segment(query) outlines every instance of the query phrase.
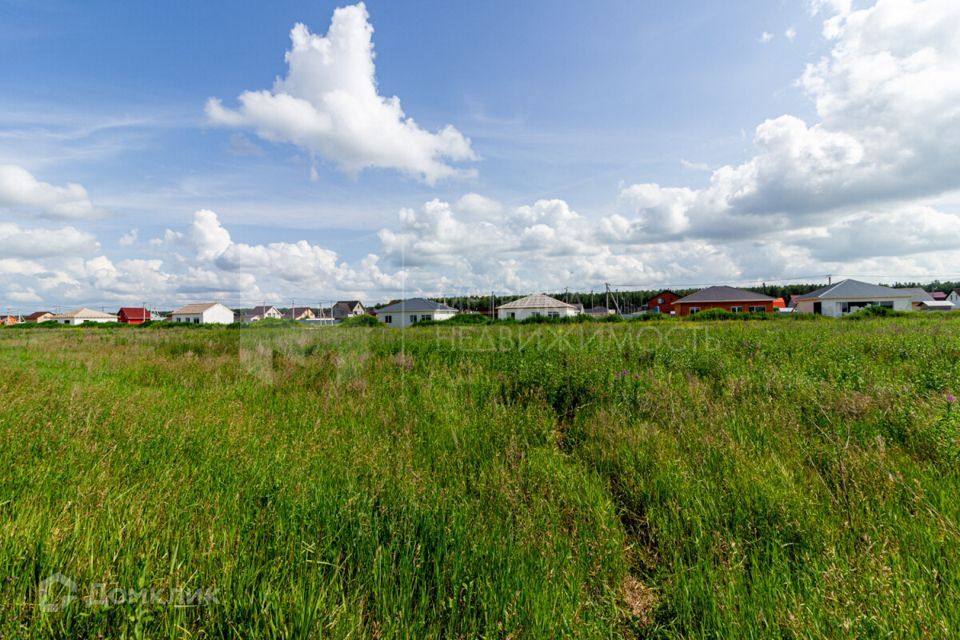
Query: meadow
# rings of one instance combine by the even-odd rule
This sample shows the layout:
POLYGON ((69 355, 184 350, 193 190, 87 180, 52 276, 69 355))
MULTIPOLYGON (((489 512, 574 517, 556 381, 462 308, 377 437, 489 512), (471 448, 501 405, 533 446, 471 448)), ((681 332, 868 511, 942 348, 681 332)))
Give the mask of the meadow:
POLYGON ((0 339, 0 638, 939 638, 960 636, 960 407, 960 315, 912 315, 854 320, 683 321, 385 328, 266 326, 243 329, 194 327, 1 329, 0 339))

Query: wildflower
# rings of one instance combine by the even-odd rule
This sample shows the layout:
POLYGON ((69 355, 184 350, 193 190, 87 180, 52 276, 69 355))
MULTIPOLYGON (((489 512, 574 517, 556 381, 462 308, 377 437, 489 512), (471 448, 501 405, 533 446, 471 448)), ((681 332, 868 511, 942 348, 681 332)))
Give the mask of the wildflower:
POLYGON ((952 394, 947 394, 946 399, 948 403, 955 403, 956 401, 956 397, 952 394))

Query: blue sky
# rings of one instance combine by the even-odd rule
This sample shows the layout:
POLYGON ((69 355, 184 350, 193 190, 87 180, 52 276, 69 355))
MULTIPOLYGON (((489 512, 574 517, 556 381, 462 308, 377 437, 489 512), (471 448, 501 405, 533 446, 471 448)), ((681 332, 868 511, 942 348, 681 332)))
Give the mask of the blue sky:
POLYGON ((589 288, 606 281, 646 284, 771 279, 809 273, 950 275, 954 240, 924 243, 956 225, 950 143, 959 133, 949 106, 957 83, 941 84, 941 96, 909 97, 957 60, 957 11, 949 2, 925 0, 717 2, 368 2, 360 7, 328 2, 79 3, 0 0, 0 165, 10 166, 6 194, 0 177, 0 249, 6 249, 6 306, 98 304, 147 299, 166 305, 206 296, 241 304, 266 298, 362 296, 372 301, 395 297, 400 289, 432 294, 489 289, 518 292, 567 286, 589 288), (373 28, 376 97, 363 93, 364 57, 321 61, 316 50, 303 49, 304 72, 292 73, 284 59, 295 23, 304 23, 317 44, 341 5, 345 39, 373 28), (340 112, 303 96, 332 95, 345 87, 361 96, 340 112), (412 124, 390 118, 378 101, 395 97, 412 124), (269 94, 263 111, 252 112, 238 97, 247 92, 269 94), (883 229, 909 222, 914 237, 886 238, 883 229), (855 245, 863 233, 878 233, 873 253, 855 245), (311 112, 307 121, 283 109, 292 101, 311 112), (40 237, 63 252, 30 251, 40 237), (918 52, 933 49, 940 56, 916 63, 918 52), (81 185, 83 196, 58 192, 70 184, 81 185), (896 159, 905 146, 913 160, 896 159), (924 117, 929 130, 913 129, 924 117))

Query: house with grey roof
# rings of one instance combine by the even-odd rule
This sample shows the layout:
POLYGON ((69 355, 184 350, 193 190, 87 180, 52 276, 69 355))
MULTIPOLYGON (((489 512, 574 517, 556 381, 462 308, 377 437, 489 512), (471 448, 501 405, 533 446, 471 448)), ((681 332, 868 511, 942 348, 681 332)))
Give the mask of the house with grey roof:
POLYGON ((834 317, 839 317, 870 306, 879 306, 901 311, 910 311, 913 306, 914 293, 909 290, 904 290, 848 279, 793 298, 793 304, 798 313, 810 313, 834 317))
POLYGON ((443 303, 423 298, 412 298, 391 304, 376 310, 375 315, 377 320, 389 327, 400 328, 405 328, 424 321, 441 321, 450 319, 457 314, 457 310, 443 303))
POLYGON ((499 306, 496 310, 498 319, 508 319, 521 320, 539 316, 551 318, 557 318, 574 316, 581 313, 581 309, 574 305, 566 303, 547 295, 541 293, 527 296, 499 306))

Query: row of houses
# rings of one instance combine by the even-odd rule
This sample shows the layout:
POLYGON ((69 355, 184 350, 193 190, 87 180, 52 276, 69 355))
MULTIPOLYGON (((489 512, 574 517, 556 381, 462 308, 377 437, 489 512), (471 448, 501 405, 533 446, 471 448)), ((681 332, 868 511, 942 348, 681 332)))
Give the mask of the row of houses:
POLYGON ((54 313, 47 311, 38 311, 21 318, 11 315, 0 316, 0 324, 12 325, 24 322, 40 323, 45 322, 67 325, 80 325, 86 323, 107 323, 140 324, 149 321, 168 320, 173 323, 196 324, 231 324, 238 320, 246 322, 254 322, 265 319, 282 319, 287 318, 307 322, 327 319, 334 322, 353 316, 366 314, 366 310, 360 301, 339 301, 329 308, 304 308, 294 307, 283 312, 272 306, 259 306, 246 313, 239 314, 218 302, 189 304, 175 310, 166 317, 144 307, 122 307, 116 314, 87 308, 82 308, 62 313, 54 313))
MULTIPOLYGON (((788 307, 783 299, 729 286, 710 286, 683 297, 669 290, 662 291, 650 299, 643 313, 658 313, 686 317, 712 308, 735 313, 807 313, 839 317, 873 305, 899 311, 950 311, 960 309, 960 289, 946 294, 928 292, 919 288, 894 288, 848 279, 792 298, 788 307)), ((340 301, 328 308, 291 307, 283 312, 274 306, 261 305, 239 315, 239 321, 252 322, 268 319, 290 319, 302 322, 331 323, 368 313, 388 327, 403 328, 427 321, 446 321, 461 312, 445 303, 423 298, 411 298, 368 311, 359 300, 340 301)), ((133 324, 164 319, 174 323, 193 324, 231 324, 238 319, 237 314, 220 302, 188 304, 174 311, 166 319, 143 307, 123 307, 115 314, 84 308, 60 314, 38 311, 21 320, 13 316, 0 316, 0 324, 14 324, 21 321, 36 322, 52 322, 68 325, 115 322, 133 324)), ((562 318, 583 315, 602 317, 615 313, 604 307, 585 309, 581 306, 567 303, 539 292, 495 307, 496 319, 522 321, 533 317, 562 318)))
POLYGON ((731 312, 786 312, 809 313, 834 317, 839 317, 870 306, 878 306, 900 311, 950 311, 960 309, 960 290, 955 290, 947 294, 940 292, 928 292, 920 288, 894 288, 848 279, 792 298, 788 307, 783 299, 728 286, 712 286, 682 297, 671 291, 663 291, 652 298, 647 311, 682 316, 687 316, 710 309, 721 309, 731 312))

